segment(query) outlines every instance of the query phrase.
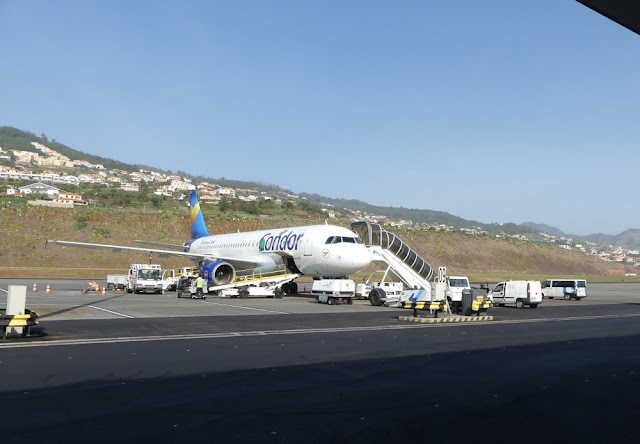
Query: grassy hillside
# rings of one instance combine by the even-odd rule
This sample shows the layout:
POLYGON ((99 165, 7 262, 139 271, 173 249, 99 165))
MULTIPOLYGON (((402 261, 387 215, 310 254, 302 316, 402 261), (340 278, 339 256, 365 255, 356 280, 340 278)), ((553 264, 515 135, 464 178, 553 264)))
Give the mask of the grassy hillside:
MULTIPOLYGON (((19 150, 39 153, 41 152, 30 143, 37 142, 55 150, 59 153, 66 156, 72 160, 86 160, 92 163, 101 164, 108 169, 118 169, 132 172, 143 168, 158 171, 163 171, 151 165, 145 166, 146 165, 128 164, 112 159, 94 155, 81 151, 76 150, 54 140, 50 140, 45 134, 38 136, 34 133, 7 126, 0 126, 0 146, 5 150, 19 150)), ((218 185, 238 188, 248 188, 268 192, 280 192, 293 193, 276 185, 220 178, 215 180, 218 185)), ((176 171, 178 175, 192 179, 196 183, 206 181, 210 182, 214 180, 212 178, 192 175, 186 172, 176 171)))
POLYGON ((116 168, 128 171, 136 171, 143 166, 126 164, 116 160, 106 158, 75 150, 61 143, 48 139, 46 135, 37 136, 33 133, 6 126, 0 126, 0 146, 5 150, 19 150, 40 153, 30 142, 37 142, 42 144, 73 160, 86 160, 90 162, 103 164, 107 168, 116 168))
POLYGON ((573 251, 564 250, 557 247, 507 238, 498 238, 441 232, 395 232, 417 251, 434 267, 446 266, 449 275, 464 275, 475 276, 479 281, 483 278, 494 281, 498 280, 531 277, 538 279, 562 276, 622 276, 629 271, 624 265, 603 261, 598 258, 573 251))
MULTIPOLYGON (((134 245, 136 239, 167 243, 180 244, 189 238, 189 219, 185 211, 157 212, 151 214, 147 212, 94 210, 89 208, 64 209, 24 206, 11 208, 0 208, 0 237, 2 244, 0 251, 0 277, 53 277, 62 272, 64 276, 88 278, 104 278, 105 273, 127 270, 130 263, 145 263, 149 260, 147 254, 126 252, 114 253, 109 250, 104 250, 64 247, 51 244, 45 247, 45 238, 111 244, 134 245)), ((449 274, 463 274, 473 276, 490 276, 495 279, 527 275, 554 276, 568 275, 595 276, 622 276, 626 268, 619 264, 608 263, 583 254, 528 242, 448 233, 401 231, 397 233, 435 268, 446 265, 449 274)), ((248 218, 224 217, 215 212, 216 217, 207 214, 205 208, 205 220, 211 234, 320 223, 317 219, 299 218, 292 215, 248 218)), ((154 257, 153 261, 168 267, 191 265, 187 259, 154 257)), ((347 226, 349 222, 344 220, 337 223, 347 226)))

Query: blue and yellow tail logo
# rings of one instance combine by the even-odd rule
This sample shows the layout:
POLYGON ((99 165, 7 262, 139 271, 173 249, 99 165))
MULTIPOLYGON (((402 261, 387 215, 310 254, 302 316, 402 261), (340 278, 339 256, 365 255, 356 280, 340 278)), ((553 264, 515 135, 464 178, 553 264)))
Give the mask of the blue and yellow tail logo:
POLYGON ((191 226, 191 233, 192 239, 197 239, 203 237, 210 236, 206 228, 200 207, 195 190, 190 190, 190 204, 191 208, 190 212, 191 226))

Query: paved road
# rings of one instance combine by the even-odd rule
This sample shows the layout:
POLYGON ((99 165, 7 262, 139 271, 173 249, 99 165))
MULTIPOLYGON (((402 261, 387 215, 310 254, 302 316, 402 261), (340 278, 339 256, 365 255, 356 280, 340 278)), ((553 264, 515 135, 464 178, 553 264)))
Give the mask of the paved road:
MULTIPOLYGON (((208 442, 394 442, 434 439, 450 441, 538 442, 542 440, 637 442, 636 422, 640 419, 640 286, 633 284, 604 285, 597 292, 593 283, 587 301, 547 301, 537 309, 493 308, 497 323, 428 326, 402 324, 396 319, 400 310, 360 305, 328 307, 300 298, 277 300, 209 300, 205 303, 159 295, 88 297, 71 288, 51 299, 51 317, 42 319, 37 337, 28 340, 16 339, 0 345, 0 402, 5 406, 2 423, 5 436, 20 437, 21 442, 111 442, 115 440, 177 442, 193 439, 208 442), (88 309, 89 305, 116 308, 131 318, 88 309), (69 315, 89 310, 91 317, 69 315), (169 301, 159 309, 156 301, 169 301), (160 309, 161 317, 148 315, 160 309)), ((42 303, 41 296, 28 295, 28 301, 42 303)))

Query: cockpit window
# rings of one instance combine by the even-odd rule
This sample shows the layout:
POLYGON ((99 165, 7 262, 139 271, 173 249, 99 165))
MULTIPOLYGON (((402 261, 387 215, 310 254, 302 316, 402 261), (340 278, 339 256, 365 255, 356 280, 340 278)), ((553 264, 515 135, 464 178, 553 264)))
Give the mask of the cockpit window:
POLYGON ((325 243, 326 244, 335 244, 344 242, 345 243, 353 243, 362 244, 361 238, 357 237, 350 237, 334 236, 330 236, 325 243))

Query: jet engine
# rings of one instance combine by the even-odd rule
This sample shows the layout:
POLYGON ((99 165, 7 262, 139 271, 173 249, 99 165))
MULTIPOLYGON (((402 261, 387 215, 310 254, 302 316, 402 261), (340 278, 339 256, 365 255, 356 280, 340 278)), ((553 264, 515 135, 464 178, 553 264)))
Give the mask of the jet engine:
POLYGON ((224 285, 232 283, 235 278, 235 270, 232 265, 224 261, 218 260, 219 261, 205 263, 201 268, 200 273, 201 276, 206 279, 214 285, 224 285))

